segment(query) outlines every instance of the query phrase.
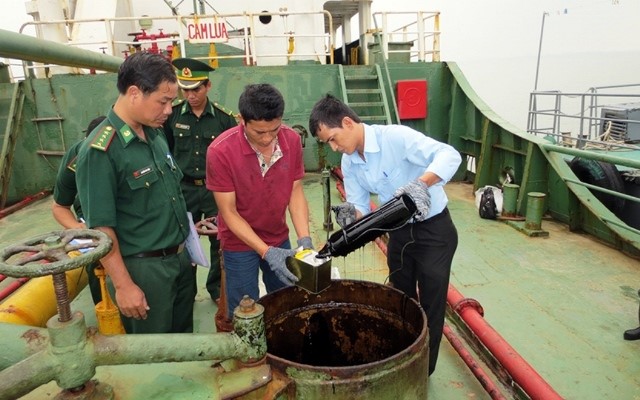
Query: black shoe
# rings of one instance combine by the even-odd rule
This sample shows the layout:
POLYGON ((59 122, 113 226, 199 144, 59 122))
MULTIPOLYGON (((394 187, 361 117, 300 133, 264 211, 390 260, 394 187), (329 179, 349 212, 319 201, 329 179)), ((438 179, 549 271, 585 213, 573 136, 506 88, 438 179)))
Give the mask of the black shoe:
POLYGON ((628 340, 630 341, 635 340, 639 340, 640 338, 640 327, 637 328, 628 330, 624 332, 623 336, 624 340, 628 340))

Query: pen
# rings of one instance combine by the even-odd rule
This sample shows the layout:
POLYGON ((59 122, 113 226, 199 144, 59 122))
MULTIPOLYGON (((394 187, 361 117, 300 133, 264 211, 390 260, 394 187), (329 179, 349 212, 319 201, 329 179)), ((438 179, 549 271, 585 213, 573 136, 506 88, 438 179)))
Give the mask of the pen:
POLYGON ((170 161, 172 170, 175 170, 176 167, 175 166, 172 158, 170 154, 168 153, 167 152, 167 157, 169 160, 170 161))

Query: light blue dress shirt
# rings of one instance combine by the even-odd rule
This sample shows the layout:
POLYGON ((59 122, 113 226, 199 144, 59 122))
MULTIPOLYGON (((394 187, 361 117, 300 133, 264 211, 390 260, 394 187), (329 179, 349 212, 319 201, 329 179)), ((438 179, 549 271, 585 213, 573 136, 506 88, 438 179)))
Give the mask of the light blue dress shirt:
POLYGON ((364 125, 364 161, 359 155, 357 151, 350 155, 343 154, 341 164, 347 196, 347 201, 354 204, 357 210, 364 215, 370 212, 370 194, 377 194, 380 205, 391 200, 396 189, 416 179, 429 170, 439 176, 442 180, 429 188, 431 199, 431 207, 427 219, 445 210, 448 200, 443 186, 453 177, 461 162, 461 156, 452 146, 435 140, 409 127, 398 125, 364 125))

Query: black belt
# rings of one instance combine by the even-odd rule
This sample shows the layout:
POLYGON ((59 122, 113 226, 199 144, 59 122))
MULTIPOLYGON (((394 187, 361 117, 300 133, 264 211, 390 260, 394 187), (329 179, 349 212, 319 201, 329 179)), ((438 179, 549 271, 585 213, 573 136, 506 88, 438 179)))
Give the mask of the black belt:
POLYGON ((423 221, 419 222, 420 223, 430 223, 435 222, 449 215, 449 211, 447 207, 445 207, 443 211, 440 213, 423 221))
POLYGON ((184 175, 182 179, 182 183, 183 182, 197 186, 205 186, 206 182, 205 178, 197 179, 193 177, 185 175, 184 175))
POLYGON ((131 257, 141 258, 145 258, 162 257, 181 253, 184 249, 184 243, 178 245, 170 247, 163 249, 144 252, 139 253, 131 255, 131 257))

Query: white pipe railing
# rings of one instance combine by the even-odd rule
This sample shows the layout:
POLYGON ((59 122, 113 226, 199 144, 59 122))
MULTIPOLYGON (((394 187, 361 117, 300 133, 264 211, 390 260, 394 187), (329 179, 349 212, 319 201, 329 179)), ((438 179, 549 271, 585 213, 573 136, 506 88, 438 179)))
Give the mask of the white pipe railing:
MULTIPOLYGON (((244 50, 242 54, 215 55, 204 57, 192 57, 203 60, 244 59, 245 65, 257 65, 261 59, 280 57, 288 61, 293 57, 305 57, 333 64, 333 50, 335 46, 335 40, 332 34, 333 26, 331 15, 326 11, 317 12, 276 12, 199 15, 198 19, 213 19, 234 20, 234 25, 248 27, 239 31, 230 31, 228 45, 244 50), (324 20, 327 19, 330 29, 328 33, 321 32, 315 33, 297 33, 286 27, 295 24, 295 17, 302 16, 307 18, 314 15, 322 18, 322 22, 317 25, 324 29, 324 20), (285 23, 285 30, 281 33, 256 34, 256 22, 261 17, 281 17, 285 23), (313 51, 290 51, 290 38, 293 38, 294 45, 304 41, 312 44, 313 51), (270 50, 266 51, 255 44, 261 40, 269 40, 277 45, 267 46, 270 50), (282 47, 278 47, 278 39, 282 39, 282 47), (322 46, 318 52, 314 50, 322 46)), ((125 53, 135 51, 135 46, 146 46, 144 50, 149 50, 149 46, 155 46, 158 52, 166 52, 165 44, 179 46, 182 57, 190 57, 185 44, 188 40, 182 27, 186 25, 187 20, 192 20, 194 16, 163 16, 151 17, 147 16, 47 21, 34 21, 23 24, 20 30, 20 34, 31 26, 37 31, 38 26, 58 24, 69 30, 78 24, 100 23, 104 25, 104 40, 90 40, 74 41, 70 39, 64 44, 75 47, 80 47, 120 57, 125 53), (159 28, 157 33, 141 30, 148 35, 162 36, 147 40, 124 40, 115 37, 114 32, 116 25, 128 24, 132 26, 142 20, 151 20, 155 23, 165 24, 163 28, 159 28), (167 34, 161 32, 172 32, 167 34)), ((43 68, 42 64, 25 68, 43 68)))

